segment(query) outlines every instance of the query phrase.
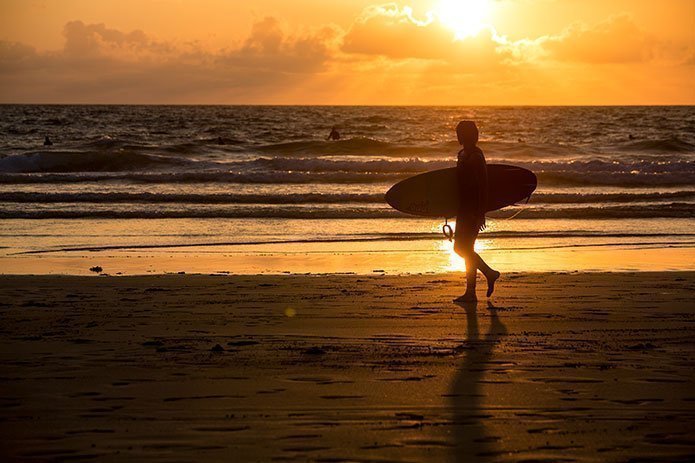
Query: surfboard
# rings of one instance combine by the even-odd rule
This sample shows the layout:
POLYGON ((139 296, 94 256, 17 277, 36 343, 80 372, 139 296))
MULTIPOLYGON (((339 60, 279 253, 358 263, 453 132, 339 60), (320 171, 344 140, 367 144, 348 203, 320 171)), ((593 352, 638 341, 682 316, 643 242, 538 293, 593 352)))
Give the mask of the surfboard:
MULTIPOLYGON (((459 197, 457 179, 457 167, 427 172, 408 178, 396 184, 388 190, 385 196, 387 203, 395 209, 409 214, 428 217, 450 218, 456 216, 459 204, 459 197)), ((487 211, 494 211, 527 200, 536 188, 537 184, 537 179, 534 173, 524 168, 501 164, 488 164, 487 168, 489 189, 487 211)))

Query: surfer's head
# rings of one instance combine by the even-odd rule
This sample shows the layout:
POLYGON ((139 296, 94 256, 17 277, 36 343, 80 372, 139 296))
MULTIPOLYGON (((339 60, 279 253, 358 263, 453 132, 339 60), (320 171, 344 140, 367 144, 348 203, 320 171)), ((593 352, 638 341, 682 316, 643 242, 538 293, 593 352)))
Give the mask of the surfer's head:
POLYGON ((474 121, 464 120, 457 125, 456 130, 457 135, 459 143, 465 147, 470 146, 475 146, 478 141, 478 129, 474 121))

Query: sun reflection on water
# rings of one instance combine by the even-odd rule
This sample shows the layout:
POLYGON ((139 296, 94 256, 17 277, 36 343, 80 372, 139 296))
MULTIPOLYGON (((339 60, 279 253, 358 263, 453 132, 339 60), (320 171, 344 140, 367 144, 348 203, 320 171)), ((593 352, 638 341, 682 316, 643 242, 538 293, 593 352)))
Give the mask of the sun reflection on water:
MULTIPOLYGON (((436 249, 444 253, 448 256, 448 262, 444 265, 443 270, 448 271, 455 271, 466 272, 465 260, 454 251, 454 242, 443 239, 435 243, 436 249)), ((479 239, 476 242, 474 248, 477 253, 480 253, 492 249, 492 244, 490 239, 479 239)), ((487 230, 491 231, 495 228, 494 223, 488 222, 488 226, 487 230)), ((433 231, 437 231, 437 226, 433 227, 433 231)), ((455 225, 453 223, 451 227, 455 229, 455 225)))

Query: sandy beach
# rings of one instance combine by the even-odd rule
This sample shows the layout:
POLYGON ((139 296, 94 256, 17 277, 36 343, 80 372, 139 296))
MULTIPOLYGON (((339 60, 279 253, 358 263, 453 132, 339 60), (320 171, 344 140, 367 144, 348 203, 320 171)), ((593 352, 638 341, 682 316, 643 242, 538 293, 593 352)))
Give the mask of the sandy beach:
POLYGON ((654 273, 544 273, 506 274, 493 300, 461 307, 450 301, 462 291, 462 274, 396 276, 384 275, 295 275, 283 276, 165 275, 132 277, 4 276, 0 279, 1 428, 3 461, 311 461, 330 462, 443 461, 642 462, 689 461, 695 454, 695 415, 694 272, 654 273))

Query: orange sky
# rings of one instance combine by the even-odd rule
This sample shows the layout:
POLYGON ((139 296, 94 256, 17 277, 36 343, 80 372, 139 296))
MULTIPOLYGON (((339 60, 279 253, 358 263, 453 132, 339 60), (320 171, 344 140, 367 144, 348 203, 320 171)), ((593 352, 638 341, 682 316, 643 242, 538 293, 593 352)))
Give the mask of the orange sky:
POLYGON ((417 0, 390 2, 359 0, 257 0, 253 2, 230 0, 73 0, 51 1, 3 0, 0 6, 0 102, 107 103, 414 104, 468 105, 575 104, 695 104, 695 0, 417 0))

